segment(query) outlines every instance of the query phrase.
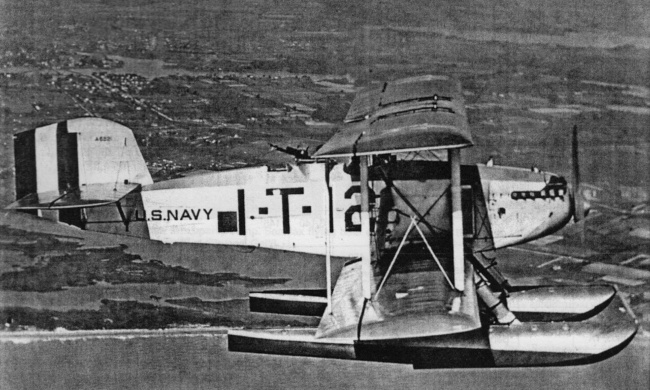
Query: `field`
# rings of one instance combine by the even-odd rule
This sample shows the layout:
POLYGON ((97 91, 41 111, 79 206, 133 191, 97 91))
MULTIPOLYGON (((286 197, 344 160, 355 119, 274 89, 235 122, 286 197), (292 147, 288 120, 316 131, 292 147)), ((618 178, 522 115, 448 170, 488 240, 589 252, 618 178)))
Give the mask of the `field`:
MULTIPOLYGON (((542 265, 553 252, 594 262, 619 263, 650 252, 650 225, 647 216, 650 182, 650 3, 644 0, 608 1, 513 0, 413 1, 258 1, 96 0, 88 1, 0 0, 0 207, 14 200, 12 134, 41 125, 81 116, 96 116, 118 121, 133 129, 155 181, 198 169, 230 169, 244 166, 284 164, 292 158, 271 149, 269 143, 312 148, 334 135, 357 89, 376 81, 426 73, 451 74, 462 82, 475 146, 463 154, 464 163, 484 162, 492 155, 497 164, 530 167, 570 175, 570 129, 576 124, 580 131, 582 180, 594 187, 595 197, 604 207, 587 223, 586 240, 578 243, 573 226, 559 233, 560 240, 550 245, 527 245, 529 263, 507 261, 522 253, 504 252, 504 268, 518 279, 593 282, 603 275, 581 272, 583 264, 558 263, 551 269, 542 265), (647 213, 630 214, 632 206, 647 213)), ((84 252, 84 237, 60 241, 73 233, 24 232, 24 220, 4 213, 0 221, 0 312, 9 329, 99 328, 162 327, 202 323, 217 325, 265 325, 277 319, 251 316, 245 309, 247 289, 288 281, 246 274, 245 269, 219 274, 177 254, 162 254, 166 249, 134 242, 98 241, 101 248, 84 252)), ((635 286, 622 286, 647 329, 650 322, 650 299, 647 281, 635 286)), ((229 255, 201 248, 191 257, 214 256, 224 265, 229 255)), ((630 265, 641 270, 648 268, 641 258, 630 265)), ((289 324, 302 324, 306 319, 292 319, 289 324)))

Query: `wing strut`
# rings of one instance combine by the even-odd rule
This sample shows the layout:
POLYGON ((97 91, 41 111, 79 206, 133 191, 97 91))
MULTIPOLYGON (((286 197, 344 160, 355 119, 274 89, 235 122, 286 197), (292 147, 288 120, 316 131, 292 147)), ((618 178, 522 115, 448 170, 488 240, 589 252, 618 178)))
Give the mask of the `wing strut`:
POLYGON ((330 187, 330 163, 328 159, 324 164, 325 184, 324 198, 325 196, 324 218, 326 254, 326 275, 327 309, 330 314, 332 314, 333 307, 332 298, 332 286, 331 263, 331 206, 332 204, 331 199, 332 195, 330 187))
POLYGON ((120 201, 119 201, 115 203, 118 211, 120 215, 122 221, 125 227, 125 231, 128 232, 129 230, 129 225, 131 221, 131 213, 129 213, 129 216, 126 215, 121 205, 120 201))
MULTIPOLYGON (((460 156, 460 149, 455 148, 448 151, 448 158, 451 168, 451 204, 452 216, 451 220, 452 224, 453 262, 454 266, 454 284, 457 291, 463 292, 465 287, 464 252, 462 216, 461 197, 460 156)), ((452 305, 452 311, 456 311, 460 309, 460 297, 456 297, 452 305)))
POLYGON ((425 213, 421 213, 412 203, 401 191, 398 187, 394 185, 393 181, 388 175, 382 166, 379 171, 383 179, 387 186, 394 191, 413 213, 415 213, 419 221, 423 223, 429 230, 431 234, 435 234, 443 229, 438 228, 434 226, 425 219, 426 215, 430 212, 440 199, 446 194, 448 190, 445 190, 435 202, 427 209, 425 213))
POLYGON ((418 225, 418 221, 415 217, 411 216, 411 221, 393 258, 384 276, 383 276, 379 286, 375 294, 375 300, 381 291, 387 279, 408 236, 413 228, 417 230, 434 260, 438 266, 449 285, 452 290, 455 289, 454 285, 447 274, 442 265, 429 244, 424 234, 418 225))
POLYGON ((363 249, 362 256, 362 287, 363 297, 367 300, 371 300, 371 287, 373 283, 373 275, 371 261, 371 247, 369 206, 368 175, 368 168, 370 156, 360 156, 360 184, 361 206, 361 244, 363 249))

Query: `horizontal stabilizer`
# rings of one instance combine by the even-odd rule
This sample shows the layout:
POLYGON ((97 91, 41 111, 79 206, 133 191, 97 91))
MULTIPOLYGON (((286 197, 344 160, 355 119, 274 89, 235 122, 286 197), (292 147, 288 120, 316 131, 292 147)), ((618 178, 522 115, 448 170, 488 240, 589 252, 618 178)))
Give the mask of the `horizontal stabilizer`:
POLYGON ((95 207, 102 206, 117 202, 132 192, 140 189, 140 184, 125 184, 103 183, 101 184, 91 184, 66 191, 54 191, 39 193, 32 193, 7 206, 8 209, 23 210, 54 210, 95 207))

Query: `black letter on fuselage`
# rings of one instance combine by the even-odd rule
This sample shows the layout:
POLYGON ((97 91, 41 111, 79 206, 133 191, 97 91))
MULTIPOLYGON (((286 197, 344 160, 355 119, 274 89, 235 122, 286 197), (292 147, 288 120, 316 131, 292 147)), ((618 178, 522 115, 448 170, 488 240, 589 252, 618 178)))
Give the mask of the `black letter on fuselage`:
MULTIPOLYGON (((361 231, 361 224, 354 224, 352 218, 355 213, 361 213, 361 205, 353 205, 348 208, 345 212, 344 216, 345 224, 345 231, 361 231)), ((360 185, 352 185, 344 194, 345 199, 351 199, 353 194, 360 193, 360 185)), ((371 207, 374 207, 376 195, 370 186, 368 189, 369 203, 371 207)), ((374 231, 374 218, 371 218, 370 221, 371 231, 374 231)))
POLYGON ((158 221, 162 220, 162 217, 161 210, 152 210, 151 213, 151 220, 154 221, 158 221))
MULTIPOLYGON (((290 234, 289 208, 289 195, 300 194, 304 194, 304 188, 280 188, 280 192, 282 199, 282 206, 283 228, 283 234, 290 234)), ((272 196, 275 189, 267 189, 266 192, 267 196, 272 196)))

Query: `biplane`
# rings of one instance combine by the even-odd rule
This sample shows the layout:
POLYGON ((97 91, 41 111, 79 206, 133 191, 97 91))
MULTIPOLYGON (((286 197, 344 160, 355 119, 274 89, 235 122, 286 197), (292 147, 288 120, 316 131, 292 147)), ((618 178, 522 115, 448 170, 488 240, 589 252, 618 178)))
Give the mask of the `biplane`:
POLYGON ((638 325, 630 308, 609 285, 525 287, 511 285, 497 268, 495 250, 545 236, 584 216, 586 208, 578 189, 577 133, 574 128, 574 187, 559 175, 542 171, 484 164, 461 165, 461 149, 473 146, 460 84, 450 77, 427 75, 386 82, 358 92, 340 131, 313 153, 291 149, 297 161, 281 169, 258 167, 205 173, 153 183, 131 130, 119 124, 98 118, 78 118, 20 133, 15 136, 17 201, 8 208, 32 212, 90 230, 140 236, 159 241, 251 246, 322 255, 326 263, 325 290, 255 292, 250 295, 251 311, 322 316, 318 327, 229 331, 229 349, 233 351, 405 363, 421 368, 568 365, 599 361, 621 350, 634 338, 638 325), (349 259, 336 278, 331 267, 332 256, 349 259))

